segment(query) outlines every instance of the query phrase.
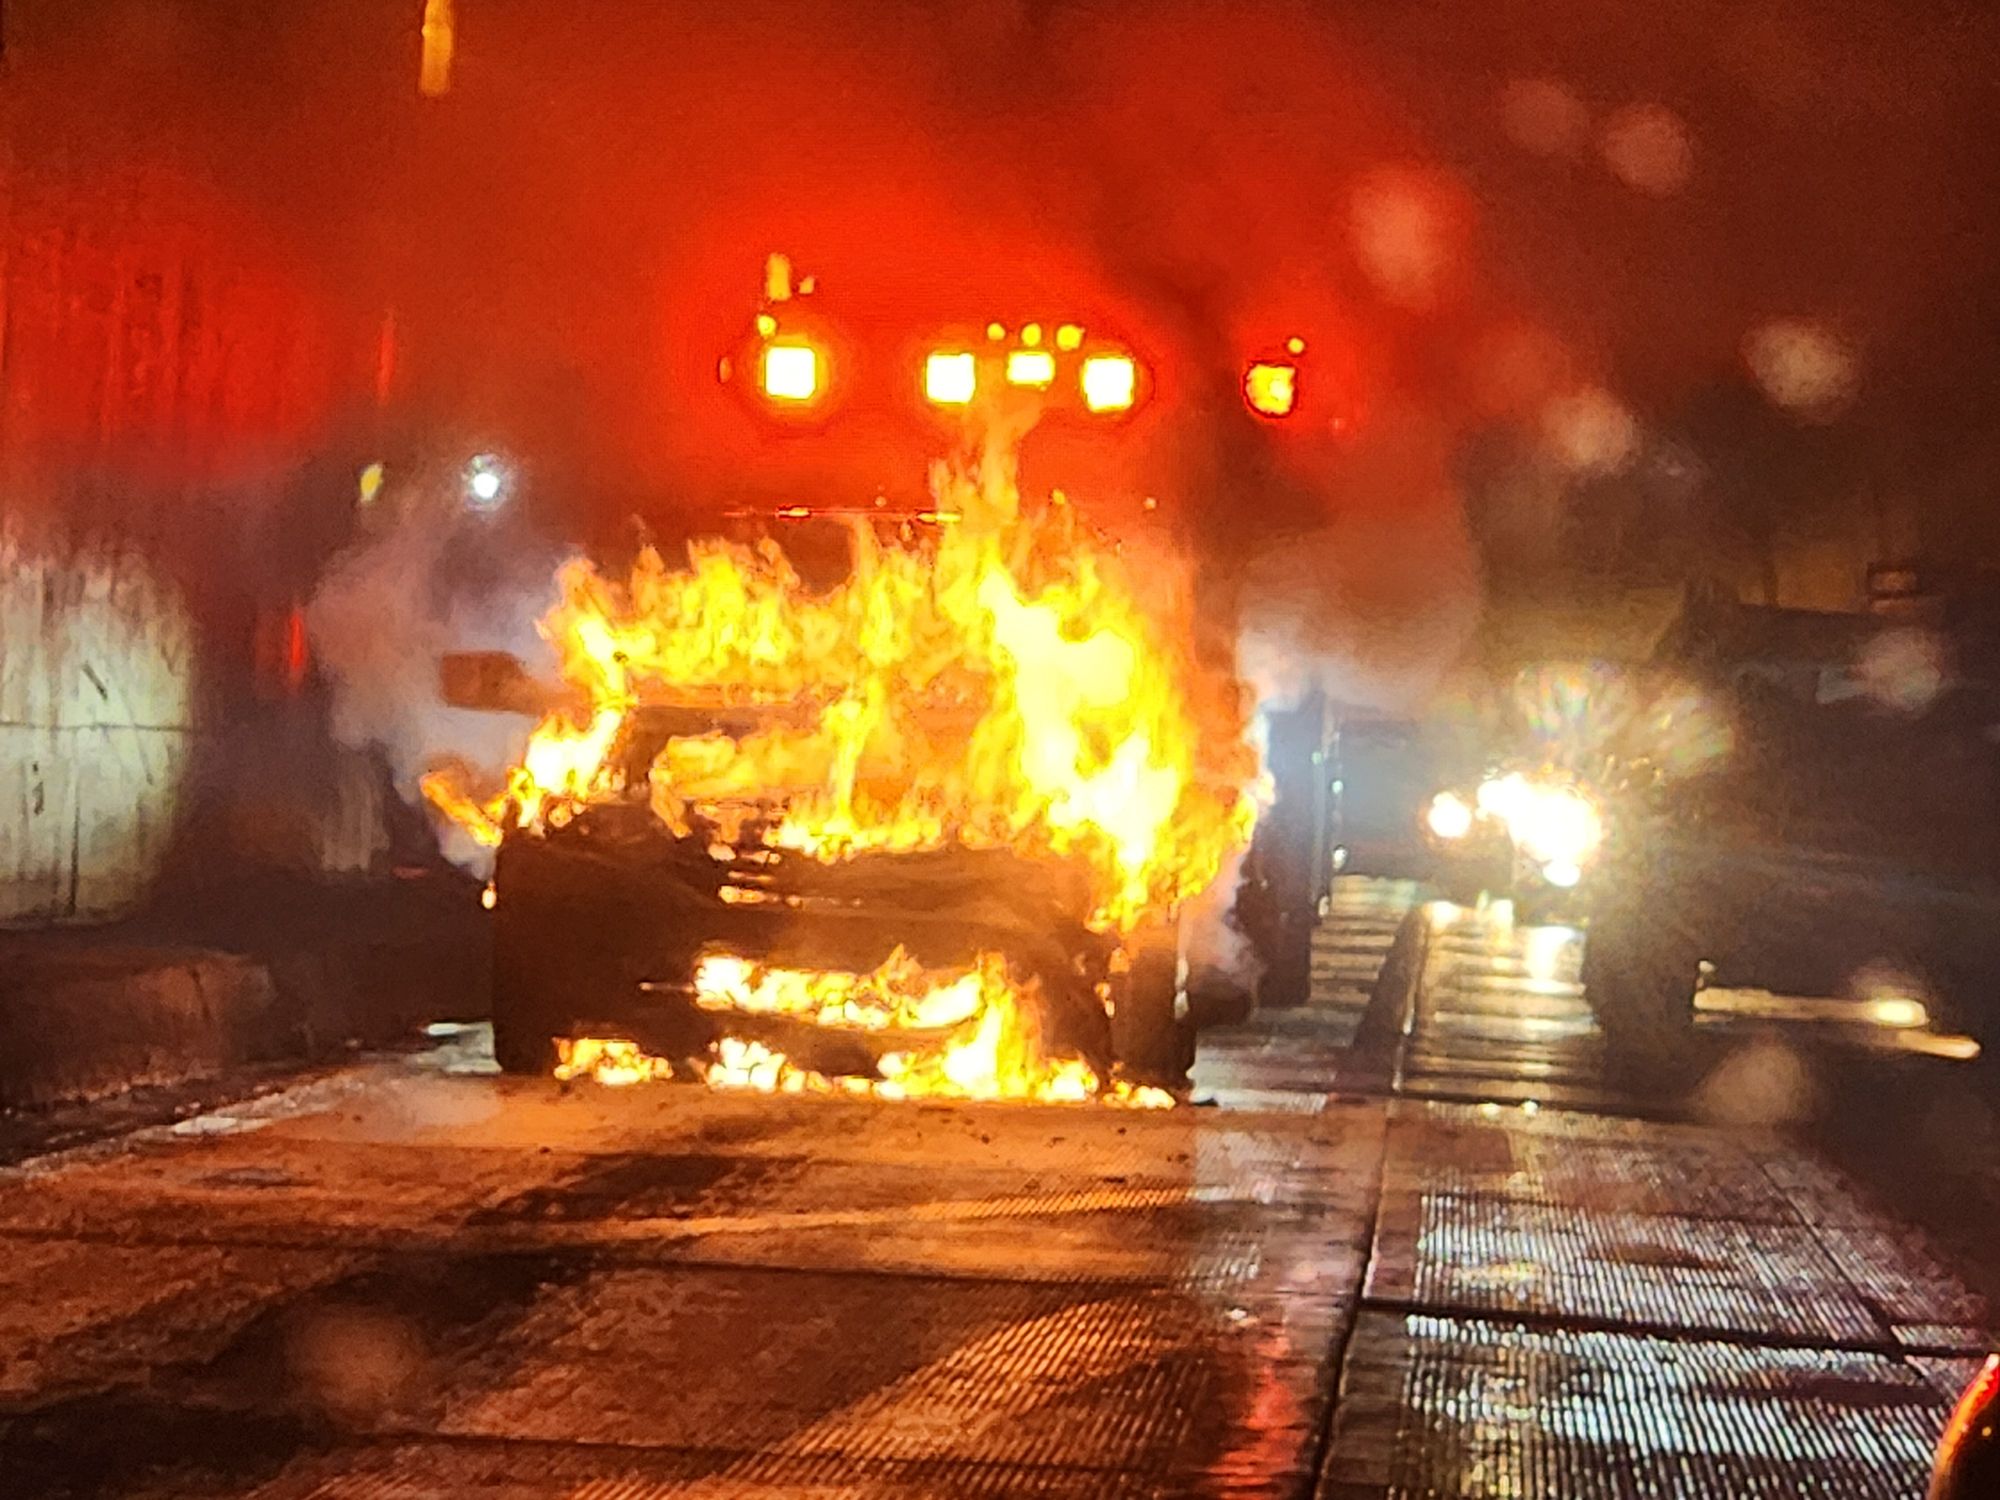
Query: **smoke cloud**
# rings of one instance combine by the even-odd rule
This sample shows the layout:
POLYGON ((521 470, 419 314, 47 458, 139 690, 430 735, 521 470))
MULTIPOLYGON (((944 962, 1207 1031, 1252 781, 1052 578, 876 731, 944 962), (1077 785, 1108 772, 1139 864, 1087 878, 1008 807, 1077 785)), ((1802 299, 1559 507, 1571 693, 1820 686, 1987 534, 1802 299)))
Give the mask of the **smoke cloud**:
POLYGON ((1346 502, 1330 521, 1308 532, 1275 538, 1245 567, 1240 597, 1239 668, 1264 712, 1294 707, 1315 690, 1344 707, 1405 714, 1421 707, 1462 653, 1480 617, 1480 573, 1457 488, 1446 472, 1441 432, 1428 422, 1411 419, 1393 425, 1335 476, 1346 502))
MULTIPOLYGON (((533 724, 524 716, 451 708, 439 696, 439 658, 455 650, 511 651, 534 672, 554 667, 553 652, 534 627, 556 598, 553 580, 562 553, 501 514, 468 509, 458 477, 430 476, 383 492, 365 536, 333 562, 306 612, 318 664, 333 686, 331 732, 348 747, 380 750, 390 766, 398 795, 420 806, 422 774, 451 759, 500 778, 524 749, 533 724)), ((453 827, 439 832, 447 858, 476 873, 485 873, 492 854, 453 827)))

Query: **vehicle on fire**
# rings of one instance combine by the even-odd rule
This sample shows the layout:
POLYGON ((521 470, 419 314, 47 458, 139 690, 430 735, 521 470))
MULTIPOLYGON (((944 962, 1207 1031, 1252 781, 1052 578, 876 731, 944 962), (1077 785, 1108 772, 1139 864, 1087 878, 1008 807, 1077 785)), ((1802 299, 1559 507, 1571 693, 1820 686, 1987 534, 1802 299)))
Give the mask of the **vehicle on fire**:
MULTIPOLYGON (((1170 919, 1118 935, 1092 924, 1093 885, 1079 864, 1004 848, 935 847, 822 860, 768 838, 783 788, 751 787, 733 804, 689 808, 680 827, 663 820, 651 802, 649 773, 671 742, 754 735, 789 717, 782 705, 742 709, 690 701, 628 710, 605 759, 610 788, 544 828, 506 827, 493 874, 495 973, 492 1014, 496 1057, 505 1071, 544 1075, 557 1066, 567 1040, 589 1037, 623 1037, 659 1059, 709 1056, 725 1037, 754 1044, 815 1075, 877 1080, 886 1057, 940 1050, 978 1020, 970 1006, 933 997, 999 961, 985 979, 1033 993, 1038 1047, 1085 1063, 1094 1079, 1171 1089, 1183 1086, 1194 1054, 1178 928, 1170 919), (834 976, 833 1025, 825 995, 769 998, 756 982, 766 974, 834 976)), ((465 652, 444 658, 444 697, 457 706, 534 711, 548 698, 511 657, 465 652)))
POLYGON ((1890 619, 1718 603, 1697 600, 1662 640, 1656 663, 1726 704, 1735 744, 1715 770, 1616 809, 1592 885, 1583 982, 1617 1059, 1638 1073, 1669 1079, 1689 1062, 1699 987, 1759 988, 1783 995, 1844 1000, 1855 1022, 1900 1035, 1912 1050, 1954 1053, 1994 1040, 2000 1008, 2000 872, 1995 866, 1994 696, 1989 685, 1955 677, 1942 639, 1890 619))
MULTIPOLYGON (((1175 903, 1106 925, 1102 886, 1078 860, 949 838, 818 858, 780 833, 790 786, 753 783, 664 819, 649 802, 649 778, 671 745, 756 740, 791 714, 802 729, 824 708, 725 691, 704 698, 667 679, 623 714, 593 790, 551 817, 507 822, 497 834, 495 1048, 508 1071, 548 1073, 570 1038, 626 1037, 654 1058, 689 1059, 747 1041, 811 1075, 865 1079, 965 1032, 969 1019, 923 997, 997 961, 1032 999, 1030 1025, 1049 1054, 1079 1059, 1097 1081, 1177 1087, 1187 1081, 1196 1023, 1241 1017, 1250 1006, 1240 984, 1186 953, 1175 903), (865 1024, 824 1024, 825 997, 852 995, 865 1024), (813 975, 819 1001, 776 1006, 772 988, 804 984, 813 975)), ((1208 444, 1241 451, 1244 427, 1283 426, 1297 409, 1305 343, 1296 336, 1245 351, 1236 369, 1198 370, 1163 356, 1175 337, 1085 276, 1067 301, 1048 293, 1048 261, 1016 256, 999 263, 985 302, 1013 315, 985 322, 952 315, 968 294, 873 248, 809 269, 773 254, 753 316, 726 319, 709 307, 689 324, 710 350, 683 349, 690 386, 664 473, 697 475, 717 501, 689 530, 779 550, 803 594, 840 587, 851 559, 844 547, 932 552, 967 520, 924 471, 953 453, 960 478, 980 471, 995 443, 1014 493, 1000 509, 1047 507, 1062 520, 1030 523, 995 553, 1018 570, 1038 547, 1088 546, 1106 560, 1134 543, 1157 546, 1174 527, 1173 495, 1205 471, 1190 454, 1208 444)), ((463 653, 445 661, 447 702, 542 713, 548 697, 511 662, 463 653)), ((1263 860, 1288 887, 1313 885, 1322 844, 1263 860)), ((580 726, 605 708, 572 704, 580 726)))

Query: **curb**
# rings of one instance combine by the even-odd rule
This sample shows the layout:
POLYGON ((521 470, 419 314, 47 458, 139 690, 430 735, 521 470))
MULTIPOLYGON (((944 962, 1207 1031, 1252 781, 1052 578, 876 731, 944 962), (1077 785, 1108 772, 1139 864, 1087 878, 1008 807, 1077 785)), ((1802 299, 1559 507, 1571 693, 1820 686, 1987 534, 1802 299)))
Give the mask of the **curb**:
POLYGON ((1402 1045, 1414 1026, 1416 1004, 1427 962, 1431 933, 1428 905, 1419 904, 1404 915, 1376 978, 1367 1006, 1357 1026, 1349 1056, 1336 1083, 1339 1087, 1370 1091, 1392 1087, 1400 1070, 1402 1045))
POLYGON ((266 966, 246 956, 202 950, 111 949, 77 949, 17 956, 0 963, 0 1107, 36 1107, 105 1097, 134 1087, 174 1084, 209 1076, 269 1052, 280 1013, 278 988, 266 966))

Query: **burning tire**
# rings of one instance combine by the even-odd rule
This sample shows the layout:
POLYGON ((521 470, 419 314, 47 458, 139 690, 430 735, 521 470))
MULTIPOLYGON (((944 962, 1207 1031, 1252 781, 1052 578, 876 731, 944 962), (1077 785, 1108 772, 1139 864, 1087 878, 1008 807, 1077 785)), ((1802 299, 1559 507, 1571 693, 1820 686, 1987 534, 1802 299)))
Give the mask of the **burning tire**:
POLYGON ((569 1029, 562 998, 563 986, 552 955, 544 944, 539 951, 520 940, 517 923, 508 941, 509 924, 501 923, 495 934, 495 971, 492 1004, 493 1045, 496 1060, 504 1073, 545 1076, 557 1066, 556 1035, 569 1029))
POLYGON ((1112 1016, 1111 1043, 1121 1076, 1136 1083, 1174 1090, 1184 1087, 1195 1056, 1195 1028, 1180 993, 1178 980, 1179 960, 1173 947, 1162 945, 1143 950, 1133 964, 1112 1016))

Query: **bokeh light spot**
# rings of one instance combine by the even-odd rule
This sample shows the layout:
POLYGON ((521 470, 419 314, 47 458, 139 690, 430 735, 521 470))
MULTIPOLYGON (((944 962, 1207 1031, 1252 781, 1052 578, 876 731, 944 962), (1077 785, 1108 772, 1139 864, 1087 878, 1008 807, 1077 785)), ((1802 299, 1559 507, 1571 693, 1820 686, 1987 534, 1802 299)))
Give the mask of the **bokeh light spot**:
POLYGON ((1447 262, 1442 211, 1421 181, 1408 173, 1383 173, 1359 186, 1351 204, 1351 229, 1360 266, 1383 297, 1406 307, 1426 307, 1435 299, 1447 262))
POLYGON ((1659 104, 1636 104, 1617 110, 1605 124, 1600 146, 1607 167, 1627 186, 1655 197, 1670 197, 1685 188, 1693 173, 1694 149, 1687 127, 1674 112, 1659 104))
POLYGON ((1525 79, 1511 81, 1502 91, 1500 101, 1502 126, 1509 139, 1522 149, 1544 156, 1579 155, 1590 131, 1589 110, 1566 86, 1549 79, 1525 79))
POLYGON ((1770 401, 1795 415, 1813 421, 1829 421, 1850 406, 1859 386, 1858 364, 1851 348, 1829 327, 1808 319, 1773 319, 1752 330, 1743 341, 1742 354, 1754 380, 1770 401))
POLYGON ((1869 698, 1884 707, 1906 714, 1920 714, 1932 705, 1947 682, 1947 660, 1943 642, 1934 633, 1916 628, 1887 631, 1864 646, 1858 665, 1860 680, 1869 698))
POLYGON ((1550 452, 1566 469, 1581 475, 1599 475, 1617 472, 1631 460, 1638 445, 1638 424, 1627 408, 1607 392, 1594 386, 1556 399, 1543 408, 1543 434, 1550 452))

